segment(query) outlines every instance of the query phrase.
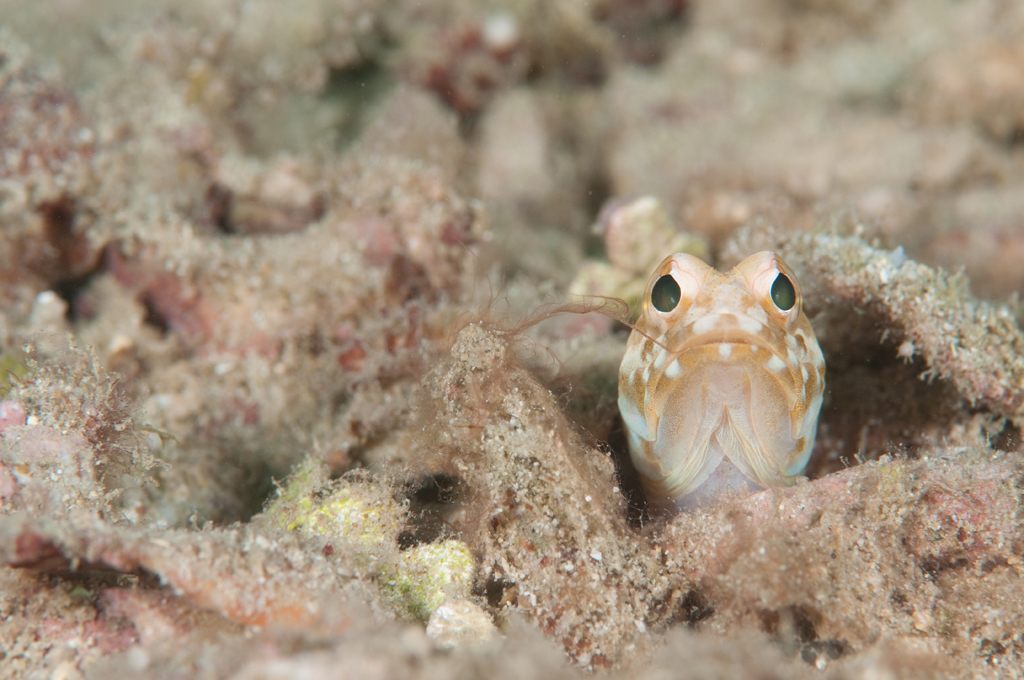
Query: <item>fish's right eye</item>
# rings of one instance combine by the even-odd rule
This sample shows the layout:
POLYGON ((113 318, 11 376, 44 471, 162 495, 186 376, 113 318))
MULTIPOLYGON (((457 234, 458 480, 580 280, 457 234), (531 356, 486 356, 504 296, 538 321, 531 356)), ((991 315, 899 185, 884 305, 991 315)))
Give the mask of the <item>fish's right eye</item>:
POLYGON ((671 312, 679 303, 681 296, 681 290, 677 281, 670 275, 662 275, 655 283, 651 292, 651 302, 656 309, 663 313, 671 312))

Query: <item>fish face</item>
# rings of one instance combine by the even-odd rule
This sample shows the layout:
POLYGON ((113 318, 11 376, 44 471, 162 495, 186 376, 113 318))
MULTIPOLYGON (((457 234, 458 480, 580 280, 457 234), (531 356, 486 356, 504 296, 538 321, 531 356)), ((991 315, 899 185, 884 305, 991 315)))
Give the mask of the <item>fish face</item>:
POLYGON ((644 295, 642 312, 628 341, 619 374, 619 404, 634 465, 640 473, 649 495, 681 502, 708 483, 753 489, 790 484, 805 469, 813 445, 824 386, 824 361, 812 328, 802 310, 802 293, 794 273, 777 254, 766 251, 750 256, 725 275, 692 256, 678 253, 667 257, 652 274, 644 295))

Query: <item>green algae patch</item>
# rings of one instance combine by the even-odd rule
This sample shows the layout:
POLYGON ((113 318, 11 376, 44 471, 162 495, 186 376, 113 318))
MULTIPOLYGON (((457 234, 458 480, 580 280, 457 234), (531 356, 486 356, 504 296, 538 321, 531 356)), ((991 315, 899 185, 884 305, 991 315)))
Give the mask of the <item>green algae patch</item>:
POLYGON ((403 552, 389 577, 381 582, 382 591, 390 602, 401 612, 411 617, 425 621, 447 598, 464 598, 469 597, 475 574, 475 563, 471 552, 464 542, 452 539, 436 543, 421 545, 403 552))
POLYGON ((15 355, 8 353, 0 354, 0 396, 6 395, 10 390, 14 382, 26 375, 28 370, 22 361, 15 355))
POLYGON ((881 498, 887 498, 891 497, 895 494, 903 492, 903 481, 906 466, 899 460, 886 459, 883 457, 878 471, 879 477, 878 496, 881 498))
POLYGON ((452 539, 416 546, 404 551, 399 551, 397 539, 407 520, 406 509, 394 499, 388 486, 364 476, 353 476, 331 481, 323 461, 307 458, 295 471, 277 498, 264 513, 265 520, 272 526, 326 540, 334 551, 347 551, 357 566, 373 575, 387 600, 401 616, 425 621, 447 597, 469 597, 475 576, 475 562, 471 551, 464 542, 452 539))

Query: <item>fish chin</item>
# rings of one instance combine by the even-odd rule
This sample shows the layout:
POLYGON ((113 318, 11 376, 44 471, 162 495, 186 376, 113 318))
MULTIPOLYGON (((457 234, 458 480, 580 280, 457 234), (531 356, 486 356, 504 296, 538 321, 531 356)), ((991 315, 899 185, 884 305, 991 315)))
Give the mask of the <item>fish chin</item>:
MULTIPOLYGON (((774 373, 757 362, 725 358, 717 345, 704 345, 679 358, 691 367, 672 386, 665 399, 655 439, 646 445, 646 460, 637 467, 660 468, 664 477, 660 487, 676 500, 699 491, 710 481, 724 478, 717 468, 725 461, 756 488, 785 484, 804 448, 793 436, 792 407, 794 388, 790 371, 774 373)), ((734 482, 736 475, 724 475, 734 482)), ((740 489, 738 483, 725 485, 740 489)))
POLYGON ((676 507, 685 511, 695 510, 715 504, 722 498, 732 496, 746 496, 763 488, 745 476, 741 470, 728 458, 723 458, 704 482, 699 485, 694 491, 675 500, 676 507))

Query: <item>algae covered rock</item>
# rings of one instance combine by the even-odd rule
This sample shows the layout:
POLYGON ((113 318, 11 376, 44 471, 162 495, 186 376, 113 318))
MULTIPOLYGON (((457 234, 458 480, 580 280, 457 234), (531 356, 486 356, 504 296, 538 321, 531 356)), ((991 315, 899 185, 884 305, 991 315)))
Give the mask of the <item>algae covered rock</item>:
POLYGON ((327 541, 323 551, 346 550, 352 554, 356 565, 375 577, 383 595, 401 616, 426 621, 447 598, 468 598, 475 580, 476 566, 472 553, 463 541, 452 539, 418 545, 403 551, 399 549, 398 537, 408 520, 406 508, 393 498, 391 488, 385 484, 354 476, 335 481, 328 481, 327 468, 321 461, 310 458, 300 465, 277 500, 269 506, 264 516, 271 524, 327 541))

